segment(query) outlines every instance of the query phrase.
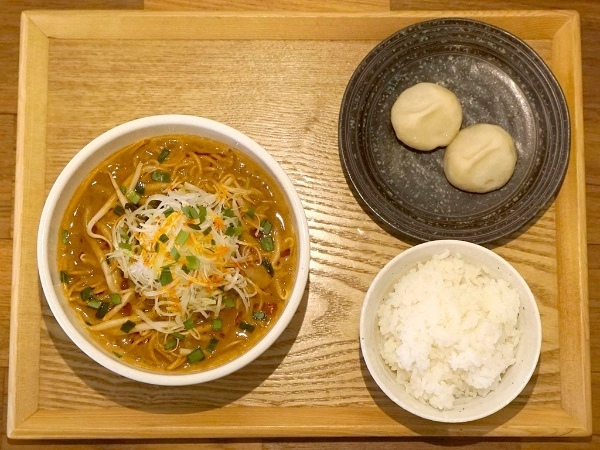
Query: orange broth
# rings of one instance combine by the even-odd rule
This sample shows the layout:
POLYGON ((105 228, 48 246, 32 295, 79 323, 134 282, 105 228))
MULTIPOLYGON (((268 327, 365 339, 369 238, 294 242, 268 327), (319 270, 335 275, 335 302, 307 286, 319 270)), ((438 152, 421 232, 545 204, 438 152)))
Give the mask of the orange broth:
POLYGON ((133 365, 159 372, 199 371, 218 366, 233 359, 258 342, 273 325, 284 308, 297 272, 297 242, 292 225, 290 212, 279 188, 262 168, 240 152, 223 143, 190 135, 166 135, 146 139, 127 146, 100 164, 78 188, 62 220, 57 257, 64 291, 81 322, 98 343, 113 355, 133 365))

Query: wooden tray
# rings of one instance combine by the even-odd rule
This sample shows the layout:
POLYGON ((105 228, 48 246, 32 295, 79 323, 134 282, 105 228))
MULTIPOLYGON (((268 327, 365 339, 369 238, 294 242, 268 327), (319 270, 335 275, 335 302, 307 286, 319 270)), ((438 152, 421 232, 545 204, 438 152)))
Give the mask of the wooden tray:
POLYGON ((9 438, 241 438, 287 436, 582 436, 591 434, 591 415, 580 42, 579 18, 576 12, 408 12, 361 14, 77 12, 24 12, 22 22, 10 354, 8 424, 9 438), (359 62, 376 43, 408 24, 440 16, 468 16, 500 26, 529 42, 552 67, 568 99, 573 130, 570 166, 559 196, 530 226, 501 242, 493 249, 514 264, 531 286, 541 309, 544 339, 540 364, 530 384, 512 404, 487 419, 465 424, 439 424, 416 418, 389 401, 373 382, 360 355, 358 336, 359 311, 365 291, 381 266, 409 245, 389 235, 370 219, 353 198, 340 167, 337 143, 337 122, 341 98, 347 82, 359 62), (35 237, 45 194, 66 162, 91 139, 123 121, 159 113, 193 114, 219 120, 245 132, 269 150, 291 176, 304 203, 311 231, 312 253, 310 280, 303 302, 287 332, 257 362, 215 383, 181 388, 144 386, 112 374, 81 353, 58 327, 37 284, 35 237))

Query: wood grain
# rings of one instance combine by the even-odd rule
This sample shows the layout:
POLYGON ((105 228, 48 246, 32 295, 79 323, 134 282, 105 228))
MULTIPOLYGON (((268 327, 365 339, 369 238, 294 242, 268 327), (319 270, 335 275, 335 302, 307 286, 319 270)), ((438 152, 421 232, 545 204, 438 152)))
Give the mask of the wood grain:
POLYGON ((389 11, 389 0, 361 0, 357 1, 349 0, 332 0, 325 2, 317 0, 237 0, 224 2, 220 0, 212 0, 197 2, 186 0, 144 0, 144 9, 161 11, 182 10, 223 11, 262 11, 266 10, 277 11, 327 11, 331 12, 366 11, 389 11))
MULTIPOLYGON (((592 173, 592 175, 588 175, 587 179, 589 180, 586 186, 587 203, 588 243, 595 245, 600 245, 600 207, 597 206, 600 204, 600 180, 595 179, 600 177, 600 175, 594 177, 594 172, 588 170, 588 174, 592 173)), ((600 148, 599 146, 595 153, 600 153, 600 148)), ((592 147, 588 147, 587 151, 589 152, 592 147)), ((600 174, 600 170, 596 173, 600 174)))
MULTIPOLYGON (((8 239, 0 239, 0 254, 4 256, 0 260, 0 275, 1 279, 8 280, 11 278, 11 271, 12 267, 11 263, 12 259, 12 241, 8 239)), ((0 295, 0 329, 8 329, 10 325, 10 295, 0 295)), ((4 369, 8 368, 8 363, 9 333, 0 333, 0 368, 4 369)))
MULTIPOLYGON (((527 0, 493 0, 482 2, 475 0, 392 0, 392 8, 405 10, 424 9, 443 10, 549 8, 577 9, 581 15, 582 39, 587 196, 590 312, 594 431, 598 432, 600 421, 600 337, 597 332, 600 324, 600 244, 600 215, 600 104, 600 24, 600 4, 585 0, 551 1, 527 0)), ((144 440, 53 442, 34 441, 29 443, 17 442, 8 439, 3 435, 0 448, 36 448, 118 449, 259 448, 277 449, 298 448, 403 448, 430 449, 448 445, 458 448, 527 449, 549 448, 566 449, 591 449, 600 447, 600 441, 596 434, 592 439, 561 441, 506 441, 471 439, 428 439, 424 441, 389 439, 357 439, 353 438, 320 440, 312 439, 275 440, 269 439, 255 440, 185 441, 178 440, 160 441, 144 440)), ((4 63, 0 74, 0 112, 8 113, 6 117, 0 115, 0 134, 8 139, 0 144, 0 173, 10 176, 14 171, 14 154, 15 142, 10 142, 16 124, 18 47, 19 14, 22 9, 45 8, 63 8, 72 6, 72 2, 64 0, 4 0, 0 9, 0 60, 4 63)), ((284 0, 275 4, 253 0, 238 0, 234 2, 215 0, 200 3, 193 0, 169 1, 151 0, 146 2, 147 8, 164 10, 168 9, 241 10, 287 9, 311 11, 327 9, 329 5, 355 10, 368 4, 376 10, 380 7, 378 0, 359 2, 347 1, 321 2, 284 0)), ((139 7, 142 1, 100 0, 83 0, 77 3, 77 8, 85 8, 88 4, 98 8, 139 7)), ((0 230, 5 243, 1 248, 10 251, 13 242, 5 237, 4 231, 11 228, 12 219, 10 211, 0 210, 0 230)), ((9 283, 0 283, 0 300, 5 308, 9 301, 10 289, 9 283)), ((13 204, 12 189, 0 192, 0 204, 13 204)), ((0 319, 0 336, 8 336, 7 322, 0 319)), ((5 259, 0 264, 0 272, 5 274, 10 268, 10 261, 5 259)), ((6 379, 6 369, 0 368, 0 379, 6 379)), ((4 407, 2 429, 6 429, 6 411, 4 407)), ((6 406, 6 385, 5 381, 3 405, 6 406)), ((526 254, 526 244, 522 249, 526 254)))
POLYGON ((2 200, 0 203, 0 239, 10 240, 12 237, 13 203, 15 183, 14 171, 15 167, 16 141, 16 116, 8 114, 0 114, 0 150, 2 157, 2 163, 0 166, 0 197, 2 200))
POLYGON ((25 9, 41 9, 45 8, 66 9, 76 7, 80 9, 95 9, 99 8, 110 9, 138 9, 143 7, 143 0, 80 0, 75 4, 69 0, 3 0, 0 9, 0 28, 1 32, 0 47, 0 61, 2 61, 2 70, 0 70, 0 114, 16 114, 17 104, 17 92, 19 44, 19 20, 21 12, 25 9))
MULTIPOLYGON (((585 217, 570 210, 583 197, 579 187, 583 183, 581 135, 574 135, 572 161, 558 200, 527 229, 504 240, 496 250, 514 264, 529 282, 541 308, 544 327, 544 347, 536 379, 512 405, 490 418, 467 425, 443 425, 421 421, 395 407, 374 384, 359 356, 357 326, 363 295, 380 266, 409 245, 391 236, 368 217, 349 191, 339 163, 337 144, 337 116, 347 80, 366 53, 392 30, 436 14, 330 15, 152 14, 83 12, 74 14, 32 13, 23 16, 23 62, 18 141, 15 241, 16 246, 13 313, 8 426, 14 437, 155 437, 155 422, 162 423, 161 437, 327 436, 467 434, 503 436, 585 434, 590 427, 589 382, 581 375, 587 363, 587 313, 578 307, 586 302, 578 275, 580 232, 572 233, 571 247, 559 249, 564 229, 576 230, 585 217), (29 254, 35 246, 25 237, 34 234, 42 200, 64 164, 89 140, 115 125, 140 116, 174 111, 210 117, 239 129, 262 144, 279 161, 293 181, 304 204, 311 232, 312 253, 310 285, 300 311, 279 341, 251 366, 211 385, 160 389, 118 378, 89 361, 65 336, 40 297, 24 292, 35 267, 29 254), (228 417, 241 424, 233 430, 220 424, 228 417), (21 355, 39 353, 38 368, 21 355), (579 302, 564 300, 563 283, 579 302), (569 346, 570 358, 561 357, 560 346, 569 346), (66 406, 63 399, 75 390, 78 395, 66 406), (169 22, 178 34, 160 32, 169 22), (31 326, 41 316, 41 331, 31 326), (186 421, 175 414, 184 409, 186 421), (100 422, 84 419, 101 416, 100 422), (125 416, 130 426, 121 427, 125 416)), ((577 31, 576 15, 565 13, 475 14, 529 38, 532 45, 556 70, 573 109, 582 108, 577 79, 578 54, 569 37, 577 31), (536 24, 532 27, 516 24, 514 17, 536 24), (570 60, 559 45, 571 46, 570 60)), ((574 114, 574 129, 582 118, 574 114)))

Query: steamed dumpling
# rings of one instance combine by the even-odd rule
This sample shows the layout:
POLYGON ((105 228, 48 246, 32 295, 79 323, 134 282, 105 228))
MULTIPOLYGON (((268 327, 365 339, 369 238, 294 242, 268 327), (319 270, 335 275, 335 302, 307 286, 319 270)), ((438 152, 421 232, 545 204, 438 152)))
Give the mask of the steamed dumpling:
POLYGON ((517 159, 517 154, 512 136, 500 126, 489 124, 476 124, 462 129, 447 148, 444 155, 444 172, 449 182, 456 187, 469 192, 484 193, 498 189, 507 183, 514 171, 517 159))
POLYGON ((406 145, 418 150, 429 151, 441 146, 446 146, 452 141, 459 131, 462 121, 462 110, 459 100, 453 92, 435 83, 419 83, 402 92, 395 102, 391 110, 391 121, 397 137, 406 145))

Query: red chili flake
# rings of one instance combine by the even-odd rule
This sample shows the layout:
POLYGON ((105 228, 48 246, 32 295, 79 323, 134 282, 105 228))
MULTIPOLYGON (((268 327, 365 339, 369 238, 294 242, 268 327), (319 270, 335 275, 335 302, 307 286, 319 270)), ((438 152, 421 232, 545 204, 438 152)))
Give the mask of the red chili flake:
POLYGON ((277 304, 272 302, 264 302, 261 310, 270 316, 273 316, 277 310, 277 304))
POLYGON ((119 312, 124 316, 130 316, 132 313, 132 307, 131 303, 127 303, 121 308, 119 312))
POLYGON ((240 324, 238 323, 241 323, 243 315, 241 311, 238 311, 238 313, 236 315, 234 322, 236 325, 236 326, 240 324))

